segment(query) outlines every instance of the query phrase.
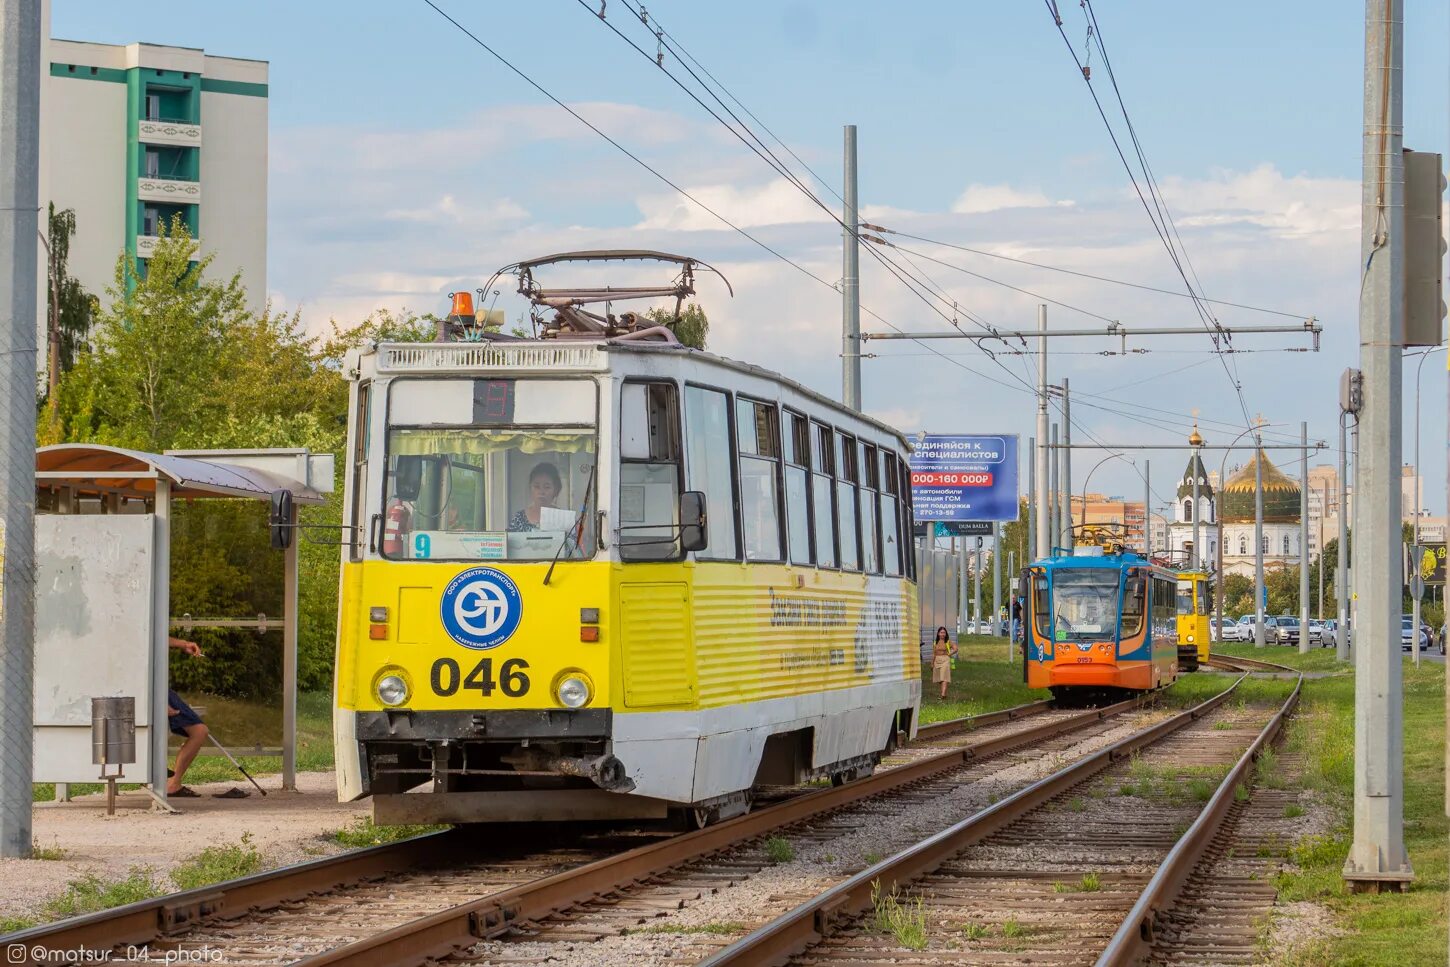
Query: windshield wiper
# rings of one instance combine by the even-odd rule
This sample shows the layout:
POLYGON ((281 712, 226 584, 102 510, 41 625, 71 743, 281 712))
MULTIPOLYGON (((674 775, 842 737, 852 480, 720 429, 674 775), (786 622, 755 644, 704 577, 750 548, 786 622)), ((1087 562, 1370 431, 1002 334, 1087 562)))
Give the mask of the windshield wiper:
POLYGON ((544 577, 543 582, 545 586, 549 585, 552 575, 560 557, 568 543, 572 534, 581 534, 581 526, 587 514, 590 501, 595 465, 591 464, 589 470, 585 491, 579 512, 574 522, 566 533, 552 560, 549 568, 544 577))

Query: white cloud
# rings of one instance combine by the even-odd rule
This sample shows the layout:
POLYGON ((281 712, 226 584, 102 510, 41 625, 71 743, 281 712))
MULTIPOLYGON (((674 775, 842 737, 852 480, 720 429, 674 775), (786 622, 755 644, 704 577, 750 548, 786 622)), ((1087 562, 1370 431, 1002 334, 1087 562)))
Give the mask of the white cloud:
MULTIPOLYGON (((727 184, 684 186, 699 201, 741 228, 800 223, 830 224, 834 219, 807 198, 790 182, 782 178, 762 185, 742 187, 727 184)), ((706 231, 728 229, 721 221, 681 194, 672 192, 644 195, 635 200, 645 218, 633 227, 637 230, 706 231)))
POLYGON ((1358 230, 1360 219, 1360 182, 1342 178, 1315 178, 1303 174, 1287 177, 1270 164, 1263 164, 1248 172, 1215 171, 1209 179, 1189 180, 1173 177, 1162 179, 1162 191, 1179 227, 1215 227, 1245 224, 1270 229, 1276 236, 1308 239, 1324 234, 1358 230))
POLYGON ((494 227, 508 223, 519 223, 529 218, 529 212, 510 198, 501 198, 492 204, 478 208, 461 205, 453 194, 444 194, 435 202, 420 207, 390 209, 383 214, 388 220, 425 224, 462 224, 466 221, 471 225, 494 227))
POLYGON ((1020 190, 1009 185, 993 185, 971 184, 952 204, 951 211, 958 214, 971 214, 993 212, 1006 209, 1060 207, 1070 207, 1075 203, 1069 200, 1054 201, 1038 190, 1020 190))

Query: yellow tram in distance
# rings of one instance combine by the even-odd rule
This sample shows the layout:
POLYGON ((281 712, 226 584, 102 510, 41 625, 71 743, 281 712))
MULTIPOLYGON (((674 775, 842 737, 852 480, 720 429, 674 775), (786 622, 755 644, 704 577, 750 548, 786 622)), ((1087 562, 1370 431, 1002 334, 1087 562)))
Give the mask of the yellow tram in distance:
POLYGON ((697 826, 744 812, 754 787, 822 778, 843 782, 869 773, 900 731, 915 734, 921 691, 906 440, 893 429, 767 370, 682 346, 669 328, 608 307, 624 298, 672 298, 677 312, 703 262, 656 252, 581 252, 518 263, 519 289, 534 304, 535 339, 482 331, 467 299, 459 299, 433 343, 381 343, 350 353, 349 459, 344 498, 355 538, 343 549, 334 716, 339 799, 372 798, 378 823, 680 818, 697 826), (535 275, 563 263, 622 260, 664 262, 679 273, 667 286, 634 288, 543 288, 535 275))
POLYGON ((1178 574, 1177 603, 1178 662, 1181 671, 1195 671, 1209 659, 1212 638, 1209 619, 1210 591, 1210 575, 1202 570, 1179 570, 1178 574))

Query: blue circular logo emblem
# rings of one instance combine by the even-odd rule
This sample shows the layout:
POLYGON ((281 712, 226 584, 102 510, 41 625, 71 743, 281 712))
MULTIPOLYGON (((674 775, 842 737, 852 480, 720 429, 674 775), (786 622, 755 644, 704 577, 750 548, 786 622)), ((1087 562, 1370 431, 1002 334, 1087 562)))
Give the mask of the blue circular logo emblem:
POLYGON ((460 573, 446 586, 440 601, 440 615, 445 631, 456 642, 466 647, 479 650, 491 649, 507 641, 516 632, 522 616, 522 600, 517 586, 507 575, 491 567, 479 566, 460 573))

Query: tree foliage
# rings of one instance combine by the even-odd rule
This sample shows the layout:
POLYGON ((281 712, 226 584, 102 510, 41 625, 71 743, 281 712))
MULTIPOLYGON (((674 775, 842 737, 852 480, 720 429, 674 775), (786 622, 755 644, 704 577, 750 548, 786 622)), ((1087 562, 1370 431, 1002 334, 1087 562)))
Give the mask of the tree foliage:
POLYGON ((78 280, 68 274, 69 245, 76 229, 76 217, 73 208, 57 211, 53 202, 49 205, 47 238, 49 249, 47 272, 47 319, 53 313, 57 315, 60 333, 60 368, 62 373, 72 369, 79 354, 86 346, 86 341, 98 308, 97 299, 83 288, 78 280))
POLYGON ((709 321, 702 307, 697 302, 684 305, 677 323, 672 310, 661 307, 653 307, 645 313, 645 317, 653 323, 666 326, 672 329, 677 339, 683 344, 692 348, 705 349, 709 330, 709 321))
MULTIPOLYGON (((322 506, 302 509, 304 524, 341 525, 343 477, 348 385, 341 372, 344 353, 373 339, 413 341, 431 338, 431 321, 382 311, 348 327, 333 323, 327 336, 307 336, 297 316, 249 312, 241 277, 211 278, 211 256, 202 256, 179 220, 164 232, 144 269, 131 258, 119 260, 108 306, 99 314, 90 345, 80 347, 74 367, 63 376, 58 393, 59 441, 99 443, 142 450, 295 447, 336 455, 334 490, 322 506)), ((173 504, 171 599, 173 616, 214 617, 281 616, 283 556, 269 547, 264 504, 257 502, 210 500, 173 504)), ((191 635, 202 643, 211 660, 200 662, 173 655, 172 682, 179 688, 264 698, 278 695, 281 675, 280 632, 196 630, 191 635)), ((299 683, 305 690, 329 686, 335 639, 340 528, 299 531, 299 683)))

